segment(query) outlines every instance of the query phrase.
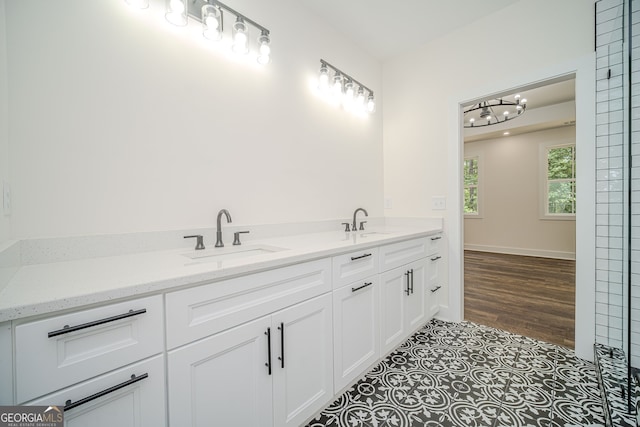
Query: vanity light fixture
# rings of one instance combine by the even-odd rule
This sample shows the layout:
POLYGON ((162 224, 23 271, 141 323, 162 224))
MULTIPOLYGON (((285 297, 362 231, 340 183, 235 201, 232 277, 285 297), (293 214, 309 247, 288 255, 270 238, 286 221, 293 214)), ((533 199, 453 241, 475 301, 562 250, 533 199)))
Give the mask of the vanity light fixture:
POLYGON ((469 128, 480 127, 498 124, 514 119, 523 115, 526 110, 527 100, 516 94, 511 102, 509 97, 494 99, 483 101, 470 107, 464 111, 464 127, 469 128))
MULTIPOLYGON (((189 17, 201 23, 203 37, 212 41, 218 41, 222 39, 224 34, 224 12, 235 16, 235 21, 231 29, 232 39, 232 51, 243 55, 250 51, 250 33, 252 28, 260 33, 256 38, 257 46, 257 61, 261 64, 268 64, 271 60, 271 46, 270 31, 266 28, 226 5, 218 0, 166 0, 166 10, 165 17, 168 22, 177 26, 187 26, 189 17)), ((132 7, 144 9, 149 7, 149 0, 124 0, 132 7)))
POLYGON ((318 87, 320 91, 331 95, 332 98, 343 106, 343 108, 360 112, 367 111, 372 114, 375 110, 375 100, 373 91, 349 75, 322 59, 320 61, 321 65, 318 80, 318 87), (333 77, 330 76, 330 69, 333 73, 333 77))

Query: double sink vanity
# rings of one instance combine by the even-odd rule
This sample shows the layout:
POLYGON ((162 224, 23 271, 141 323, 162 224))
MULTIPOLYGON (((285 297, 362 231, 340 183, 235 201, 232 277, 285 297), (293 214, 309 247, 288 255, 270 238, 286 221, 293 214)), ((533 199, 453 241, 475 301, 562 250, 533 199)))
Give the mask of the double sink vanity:
POLYGON ((301 426, 439 311, 442 279, 443 234, 440 220, 397 225, 384 220, 366 230, 312 232, 253 240, 244 235, 242 244, 202 249, 170 249, 21 265, 0 292, 0 404, 57 405, 64 408, 67 425, 205 426, 212 425, 263 426, 301 426))

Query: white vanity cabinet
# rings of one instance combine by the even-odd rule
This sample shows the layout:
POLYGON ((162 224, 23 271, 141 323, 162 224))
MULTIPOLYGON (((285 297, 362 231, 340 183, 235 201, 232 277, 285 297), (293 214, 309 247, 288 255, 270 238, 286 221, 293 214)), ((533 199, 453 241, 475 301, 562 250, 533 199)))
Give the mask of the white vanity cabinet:
POLYGON ((442 280, 443 250, 443 237, 441 233, 428 238, 429 246, 429 262, 427 286, 428 300, 429 304, 428 311, 428 317, 431 318, 435 316, 440 310, 440 297, 443 284, 442 280))
POLYGON ((217 425, 232 426, 298 426, 320 409, 333 398, 332 304, 330 294, 325 294, 169 352, 168 375, 170 426, 206 426, 217 425))

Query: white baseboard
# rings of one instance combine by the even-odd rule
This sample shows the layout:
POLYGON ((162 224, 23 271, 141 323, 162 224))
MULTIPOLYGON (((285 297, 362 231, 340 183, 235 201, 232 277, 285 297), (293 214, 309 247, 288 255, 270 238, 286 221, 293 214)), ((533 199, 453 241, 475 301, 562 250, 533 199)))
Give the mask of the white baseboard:
POLYGON ((482 245, 466 244, 465 242, 464 249, 467 250, 486 252, 490 252, 515 255, 540 257, 570 260, 575 260, 575 252, 571 252, 555 251, 536 249, 516 248, 482 245))

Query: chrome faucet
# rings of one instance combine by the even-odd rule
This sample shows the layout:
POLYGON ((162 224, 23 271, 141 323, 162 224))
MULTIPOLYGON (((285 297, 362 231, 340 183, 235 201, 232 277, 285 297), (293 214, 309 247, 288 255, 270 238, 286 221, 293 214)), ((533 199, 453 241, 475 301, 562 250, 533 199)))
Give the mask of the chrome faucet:
MULTIPOLYGON (((354 211, 353 217, 352 230, 350 231, 355 231, 357 230, 357 226, 356 217, 358 212, 361 211, 363 212, 365 216, 368 216, 368 214, 366 210, 362 208, 359 208, 354 211)), ((362 221, 360 225, 360 230, 364 230, 363 223, 362 221)))
POLYGON ((231 223, 232 221, 231 217, 229 213, 226 209, 223 209, 218 212, 217 217, 217 223, 216 240, 215 247, 224 247, 224 244, 222 240, 221 219, 223 213, 226 217, 227 223, 231 223))

